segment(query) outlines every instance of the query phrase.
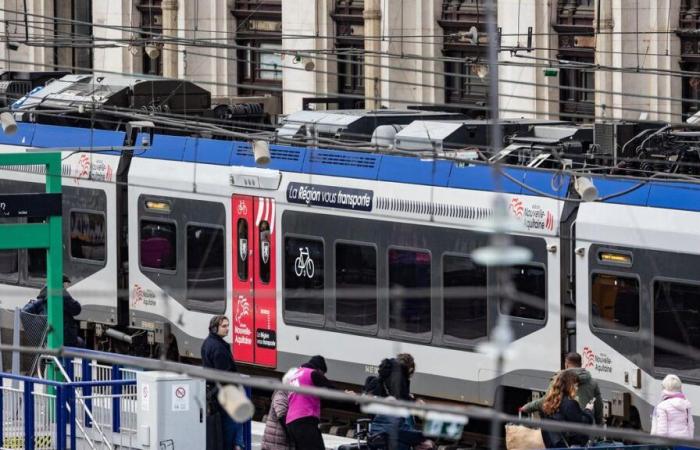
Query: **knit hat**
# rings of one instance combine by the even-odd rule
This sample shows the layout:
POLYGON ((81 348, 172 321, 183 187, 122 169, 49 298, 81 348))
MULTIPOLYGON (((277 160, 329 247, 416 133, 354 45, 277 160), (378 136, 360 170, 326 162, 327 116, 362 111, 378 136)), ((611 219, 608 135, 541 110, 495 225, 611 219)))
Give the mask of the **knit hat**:
POLYGON ((303 365, 303 367, 316 369, 321 371, 326 374, 327 368, 325 360, 322 356, 316 355, 311 357, 309 361, 303 365))

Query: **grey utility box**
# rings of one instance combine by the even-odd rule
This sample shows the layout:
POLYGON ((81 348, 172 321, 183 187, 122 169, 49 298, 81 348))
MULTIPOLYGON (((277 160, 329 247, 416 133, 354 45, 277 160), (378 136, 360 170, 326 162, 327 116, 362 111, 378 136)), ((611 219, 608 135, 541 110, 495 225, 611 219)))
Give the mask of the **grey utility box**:
POLYGON ((202 449, 206 447, 206 412, 205 381, 169 372, 154 371, 150 372, 137 372, 137 386, 138 392, 137 403, 138 441, 141 448, 157 450, 164 449, 202 449))

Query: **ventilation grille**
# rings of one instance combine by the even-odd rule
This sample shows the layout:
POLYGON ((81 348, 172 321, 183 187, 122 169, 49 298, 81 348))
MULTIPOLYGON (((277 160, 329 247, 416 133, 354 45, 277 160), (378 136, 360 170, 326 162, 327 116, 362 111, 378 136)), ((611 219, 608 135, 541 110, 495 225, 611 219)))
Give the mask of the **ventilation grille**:
MULTIPOLYGON (((270 152, 271 152, 271 158, 274 160, 279 160, 298 161, 300 157, 301 152, 298 150, 290 149, 286 149, 272 148, 270 152)), ((252 150, 250 153, 252 154, 252 150)))
MULTIPOLYGON (((46 174, 46 166, 42 164, 32 164, 28 165, 16 165, 0 166, 0 169, 17 172, 31 173, 36 174, 46 174)), ((66 177, 71 176, 71 164, 62 164, 61 169, 61 176, 66 177)))
POLYGON ((350 155, 332 152, 315 151, 317 152, 312 153, 310 159, 311 163, 317 163, 348 167, 352 167, 367 168, 371 169, 375 168, 377 160, 376 156, 350 155))
POLYGON ((405 213, 430 215, 471 220, 485 220, 493 215, 492 209, 488 208, 458 205, 451 204, 399 199, 394 198, 378 197, 375 203, 376 208, 379 209, 405 213))

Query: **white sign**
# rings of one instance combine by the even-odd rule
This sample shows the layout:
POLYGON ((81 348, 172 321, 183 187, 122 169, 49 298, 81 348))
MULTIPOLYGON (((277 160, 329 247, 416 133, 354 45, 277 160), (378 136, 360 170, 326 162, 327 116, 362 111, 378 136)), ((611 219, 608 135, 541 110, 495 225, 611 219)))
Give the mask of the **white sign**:
POLYGON ((189 387, 188 383, 183 385, 172 385, 172 411, 189 411, 189 387))
POLYGON ((149 411, 150 394, 148 385, 144 384, 141 389, 141 409, 144 411, 149 411))

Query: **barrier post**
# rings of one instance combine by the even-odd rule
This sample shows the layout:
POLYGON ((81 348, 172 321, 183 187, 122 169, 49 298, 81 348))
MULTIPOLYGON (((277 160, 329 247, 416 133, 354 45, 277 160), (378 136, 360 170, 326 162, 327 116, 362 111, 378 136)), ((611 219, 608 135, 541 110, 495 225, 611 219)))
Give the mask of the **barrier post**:
MULTIPOLYGON (((87 411, 92 411, 92 387, 88 385, 82 388, 86 411, 85 413, 84 422, 86 428, 92 427, 92 422, 89 415, 88 415, 87 411)), ((92 381, 92 373, 90 361, 83 358, 81 363, 82 381, 88 382, 92 381)))
POLYGON ((4 423, 5 423, 4 418, 4 388, 3 390, 4 384, 4 380, 0 375, 0 445, 4 447, 4 423))
POLYGON ((70 449, 76 449, 76 422, 78 418, 77 414, 76 403, 76 391, 77 387, 73 386, 68 386, 67 389, 68 389, 67 393, 70 410, 70 449))
POLYGON ((24 445, 25 450, 34 450, 35 439, 34 432, 34 408, 32 391, 34 386, 32 382, 24 381, 23 386, 24 390, 23 394, 24 412, 24 445))
POLYGON ((67 417, 66 419, 67 410, 65 407, 66 398, 65 397, 65 387, 63 383, 55 389, 56 393, 56 409, 57 413, 56 418, 56 448, 60 450, 66 449, 66 435, 67 417))
MULTIPOLYGON (((120 397, 122 393, 122 385, 111 385, 112 399, 112 426, 113 432, 118 433, 120 432, 120 397)), ((112 365, 112 380, 121 380, 121 366, 117 365, 112 365)))

